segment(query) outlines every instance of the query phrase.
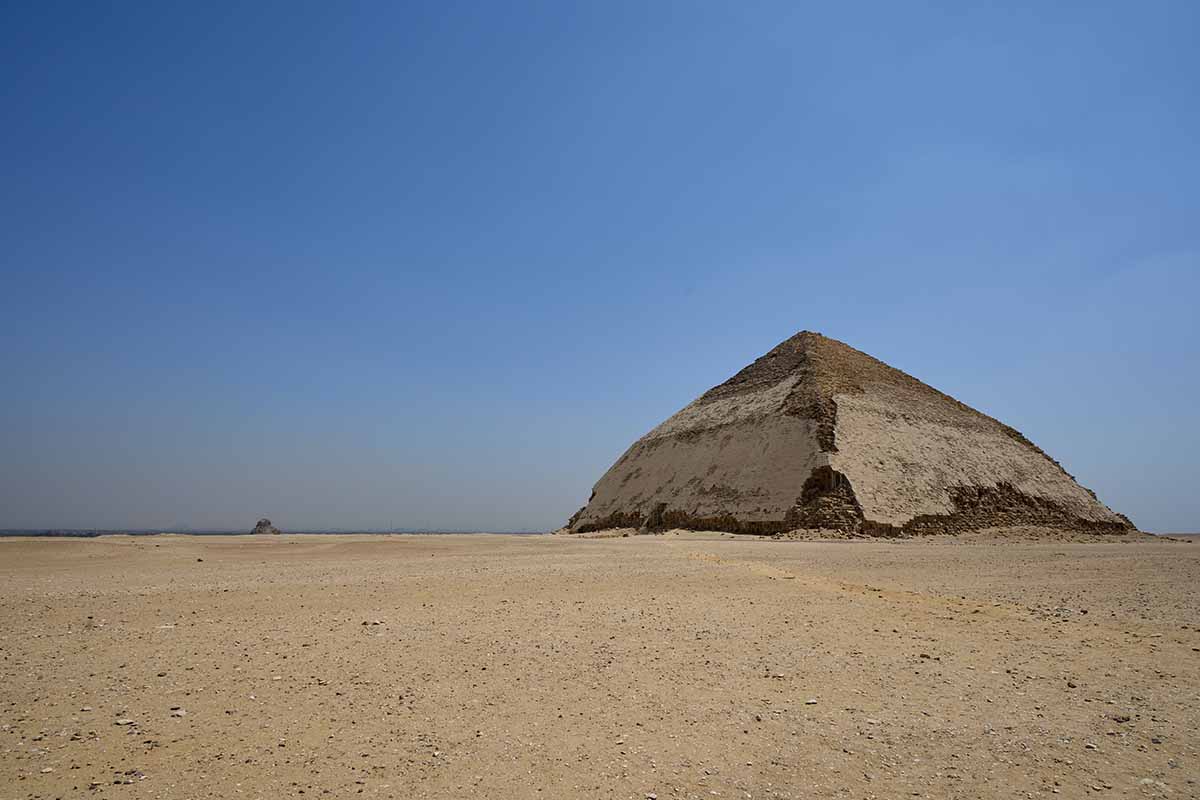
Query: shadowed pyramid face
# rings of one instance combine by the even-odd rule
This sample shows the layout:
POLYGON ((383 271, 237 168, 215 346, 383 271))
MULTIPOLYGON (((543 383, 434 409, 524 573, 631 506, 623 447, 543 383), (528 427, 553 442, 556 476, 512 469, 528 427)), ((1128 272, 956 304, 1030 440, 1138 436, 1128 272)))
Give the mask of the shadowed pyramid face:
POLYGON ((720 386, 716 386, 633 444, 597 483, 590 501, 568 524, 576 532, 612 527, 677 527, 763 534, 798 528, 826 528, 882 534, 961 531, 996 525, 1033 524, 1077 530, 1120 532, 1134 529, 1126 518, 1111 511, 1020 433, 844 343, 805 331, 785 341, 720 386))

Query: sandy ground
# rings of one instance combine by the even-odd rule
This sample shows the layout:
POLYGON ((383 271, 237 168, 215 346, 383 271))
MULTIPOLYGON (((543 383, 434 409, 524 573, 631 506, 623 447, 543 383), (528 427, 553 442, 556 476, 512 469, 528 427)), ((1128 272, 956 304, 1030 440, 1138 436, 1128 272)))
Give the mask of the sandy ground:
POLYGON ((0 541, 0 798, 412 797, 789 798, 1200 797, 1200 544, 780 542, 672 537, 594 538, 477 536, 175 537, 0 541))

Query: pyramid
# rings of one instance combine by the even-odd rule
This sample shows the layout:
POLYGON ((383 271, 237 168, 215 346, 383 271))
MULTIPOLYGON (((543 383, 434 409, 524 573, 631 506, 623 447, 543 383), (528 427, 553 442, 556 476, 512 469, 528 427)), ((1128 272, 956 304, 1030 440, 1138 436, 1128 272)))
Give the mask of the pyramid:
POLYGON ((714 387, 634 443, 597 483, 589 501, 567 524, 572 533, 620 527, 697 529, 762 534, 799 529, 830 529, 878 535, 953 533, 998 526, 1032 525, 1086 532, 1121 533, 1136 530, 1129 519, 1109 509, 1051 458, 1014 429, 845 344, 805 330, 788 339, 720 385, 714 387))

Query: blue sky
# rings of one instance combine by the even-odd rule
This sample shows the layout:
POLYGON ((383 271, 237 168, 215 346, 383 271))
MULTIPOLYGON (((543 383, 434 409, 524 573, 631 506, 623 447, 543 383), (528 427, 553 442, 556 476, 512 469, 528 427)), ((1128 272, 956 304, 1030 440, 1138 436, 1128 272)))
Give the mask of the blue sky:
POLYGON ((1149 530, 1200 530, 1200 425, 1200 191, 1200 6, 1194 3, 312 3, 41 3, 0 6, 0 527, 248 527, 265 514, 283 527, 555 528, 628 444, 691 399, 801 328, 820 331, 867 351, 1023 431, 1112 506, 1149 530))

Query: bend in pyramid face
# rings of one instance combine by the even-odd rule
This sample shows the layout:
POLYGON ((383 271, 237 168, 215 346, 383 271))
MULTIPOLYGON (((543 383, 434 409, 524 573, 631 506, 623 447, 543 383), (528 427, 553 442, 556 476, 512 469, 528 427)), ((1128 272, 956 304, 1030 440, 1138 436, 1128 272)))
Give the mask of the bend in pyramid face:
POLYGON ((788 339, 725 382, 714 387, 633 444, 597 483, 590 501, 568 524, 576 532, 612 527, 678 527, 764 534, 797 528, 825 528, 884 534, 959 531, 998 525, 1033 524, 1077 530, 1119 532, 1134 529, 1128 519, 1111 511, 1020 433, 864 353, 820 334, 804 331, 788 339))

